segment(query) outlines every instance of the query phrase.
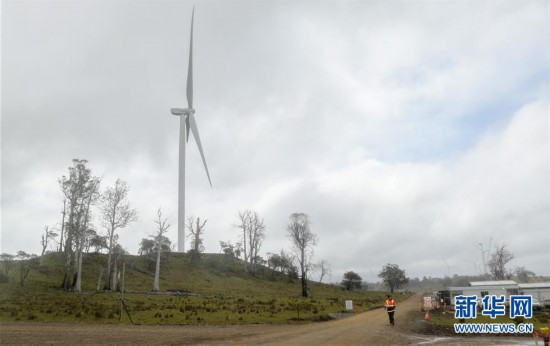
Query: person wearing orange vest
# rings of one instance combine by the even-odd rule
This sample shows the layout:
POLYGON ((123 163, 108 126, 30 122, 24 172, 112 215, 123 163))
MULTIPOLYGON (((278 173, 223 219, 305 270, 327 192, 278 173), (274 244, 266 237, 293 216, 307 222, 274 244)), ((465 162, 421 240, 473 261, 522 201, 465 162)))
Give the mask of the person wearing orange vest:
POLYGON ((395 301, 391 296, 392 295, 388 295, 384 306, 385 307, 388 314, 390 325, 394 326, 393 325, 395 324, 394 319, 394 314, 396 306, 396 302, 395 301))

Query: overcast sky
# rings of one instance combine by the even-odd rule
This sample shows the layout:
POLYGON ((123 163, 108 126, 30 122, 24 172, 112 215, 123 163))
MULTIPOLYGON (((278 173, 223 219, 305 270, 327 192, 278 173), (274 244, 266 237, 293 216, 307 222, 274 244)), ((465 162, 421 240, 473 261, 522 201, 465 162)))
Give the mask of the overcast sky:
MULTIPOLYGON (((550 162, 549 121, 550 29, 549 1, 195 1, 194 102, 199 130, 213 185, 211 189, 193 138, 187 148, 186 214, 208 219, 205 237, 206 252, 220 252, 219 241, 238 241, 237 212, 249 208, 263 216, 268 232, 261 255, 290 247, 286 229, 291 212, 307 212, 319 241, 315 249, 315 261, 326 259, 332 267, 331 281, 340 281, 345 271, 352 270, 372 282, 385 263, 397 263, 411 277, 475 274, 482 261, 478 243, 506 246, 515 256, 509 267, 523 266, 539 275, 550 275, 550 162)), ((139 214, 139 221, 119 232, 121 245, 136 255, 141 240, 154 232, 156 211, 160 206, 172 225, 168 238, 177 243, 177 188, 179 119, 170 114, 170 107, 184 107, 192 1, 9 1, 1 1, 1 252, 15 253, 20 250, 39 254, 43 226, 60 225, 63 197, 57 179, 67 174, 73 158, 86 159, 94 175, 102 177, 102 187, 112 186, 118 177, 130 185, 129 199, 139 214)))

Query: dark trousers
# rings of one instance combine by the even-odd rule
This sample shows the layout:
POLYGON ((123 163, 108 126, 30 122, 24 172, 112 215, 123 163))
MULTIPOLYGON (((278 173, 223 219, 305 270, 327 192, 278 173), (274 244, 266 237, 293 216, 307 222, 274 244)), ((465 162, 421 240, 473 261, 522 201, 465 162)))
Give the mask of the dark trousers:
POLYGON ((388 310, 387 313, 388 313, 389 321, 391 325, 394 325, 394 312, 396 311, 392 310, 388 310))

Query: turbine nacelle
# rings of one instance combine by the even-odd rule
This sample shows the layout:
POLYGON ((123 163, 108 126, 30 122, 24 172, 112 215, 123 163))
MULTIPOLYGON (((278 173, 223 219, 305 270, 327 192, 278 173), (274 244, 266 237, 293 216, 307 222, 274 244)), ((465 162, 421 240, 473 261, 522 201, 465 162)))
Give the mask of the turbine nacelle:
POLYGON ((178 116, 194 114, 195 112, 196 111, 192 108, 171 108, 171 113, 174 115, 178 116))

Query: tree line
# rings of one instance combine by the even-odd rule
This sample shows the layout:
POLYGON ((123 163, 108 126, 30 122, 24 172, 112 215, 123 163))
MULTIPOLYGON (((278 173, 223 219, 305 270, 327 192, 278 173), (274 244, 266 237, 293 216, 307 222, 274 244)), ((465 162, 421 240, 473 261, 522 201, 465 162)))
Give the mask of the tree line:
POLYGON ((82 266, 82 258, 84 251, 93 246, 97 249, 107 248, 108 252, 107 264, 105 268, 99 263, 98 287, 101 283, 104 270, 106 271, 103 286, 103 290, 111 290, 113 284, 117 285, 116 261, 124 251, 118 243, 117 230, 123 229, 133 222, 138 220, 137 213, 128 200, 129 187, 125 181, 118 178, 113 186, 107 186, 102 192, 100 189, 101 179, 93 175, 85 160, 74 159, 67 176, 63 175, 58 181, 64 198, 59 244, 59 252, 64 252, 65 262, 65 274, 60 287, 67 290, 81 291, 82 266), (105 231, 105 235, 99 235, 92 224, 93 216, 93 211, 91 207, 98 205, 98 220, 105 231))
MULTIPOLYGON (((4 263, 6 277, 9 270, 9 264, 13 259, 27 260, 26 265, 21 267, 20 281, 22 285, 32 266, 41 265, 48 247, 55 246, 56 251, 64 254, 64 275, 59 286, 65 290, 81 291, 83 253, 107 251, 107 264, 98 261, 97 290, 118 289, 119 273, 117 263, 126 252, 118 240, 118 232, 138 220, 137 212, 131 205, 128 198, 130 188, 124 180, 118 178, 114 185, 101 189, 101 178, 93 175, 87 160, 74 159, 72 166, 68 167, 68 175, 61 176, 58 181, 63 198, 62 219, 59 228, 45 226, 40 242, 42 248, 40 257, 20 251, 16 255, 2 254, 0 258, 4 263), (100 235, 93 221, 100 224, 104 232, 100 235)), ((220 252, 224 254, 224 258, 242 258, 246 272, 256 276, 260 268, 267 267, 271 269, 271 276, 277 273, 287 276, 289 280, 300 279, 302 296, 308 297, 308 281, 312 272, 319 272, 319 283, 332 272, 327 260, 313 261, 314 250, 319 238, 312 230, 310 217, 305 213, 291 213, 287 227, 287 233, 291 246, 290 250, 281 249, 279 253, 268 253, 266 260, 260 255, 267 233, 264 221, 257 212, 247 209, 238 212, 234 226, 238 232, 238 241, 234 244, 230 241, 220 241, 220 252)), ((154 220, 155 230, 149 237, 141 240, 138 253, 146 259, 150 270, 154 267, 153 291, 160 290, 159 280, 161 264, 174 249, 166 234, 170 226, 159 207, 154 220)), ((204 242, 207 220, 191 216, 186 221, 187 236, 190 240, 189 258, 191 262, 198 261, 205 250, 204 242)), ((488 262, 492 278, 499 279, 511 277, 511 271, 506 269, 506 264, 514 258, 504 245, 497 248, 488 262)), ((378 275, 389 291, 404 287, 410 280, 398 265, 387 263, 378 275)), ((340 284, 343 289, 350 290, 362 288, 364 284, 361 277, 353 271, 347 271, 340 284)), ((523 268, 519 275, 526 276, 532 273, 523 268)))
MULTIPOLYGON (((397 289, 403 288, 409 282, 409 278, 406 276, 406 272, 397 265, 388 263, 383 267, 378 276, 381 280, 377 288, 381 290, 385 288, 389 289, 393 293, 397 289)), ((353 271, 349 271, 343 274, 343 279, 340 284, 342 288, 350 291, 365 288, 368 284, 364 282, 360 275, 353 271)))
MULTIPOLYGON (((4 264, 6 280, 13 260, 22 260, 26 266, 21 271, 21 285, 32 267, 41 265, 48 248, 63 254, 64 274, 59 285, 63 290, 81 292, 83 254, 91 251, 100 252, 107 250, 107 264, 98 262, 97 290, 103 289, 107 291, 118 288, 118 269, 117 262, 126 252, 118 240, 118 232, 138 220, 138 214, 129 201, 129 185, 119 177, 113 186, 101 187, 101 178, 92 173, 87 160, 74 159, 66 175, 61 176, 58 181, 63 198, 60 227, 45 226, 40 242, 42 251, 40 256, 30 255, 21 250, 16 256, 4 253, 0 258, 4 264), (101 226, 104 232, 99 232, 97 225, 101 226)), ((312 232, 309 217, 306 213, 292 213, 286 230, 292 246, 292 251, 281 249, 279 253, 268 253, 268 259, 261 258, 260 252, 266 237, 266 227, 263 220, 256 211, 248 210, 238 211, 235 227, 238 231, 239 241, 234 244, 230 241, 220 241, 221 251, 224 255, 244 260, 245 271, 255 276, 261 266, 271 268, 273 273, 277 272, 287 276, 291 280, 299 278, 301 282, 302 296, 308 296, 307 282, 312 271, 317 270, 321 271, 320 282, 331 271, 327 261, 313 263, 314 248, 319 238, 312 232)), ((163 216, 161 208, 158 208, 156 217, 153 221, 156 227, 155 232, 140 242, 139 255, 151 259, 149 263, 155 267, 153 290, 159 291, 159 275, 162 260, 174 249, 166 234, 170 226, 168 219, 163 216)), ((190 216, 186 221, 187 236, 191 239, 188 257, 191 262, 200 260, 203 250, 206 221, 190 216)))
MULTIPOLYGON (((31 268, 43 264, 44 255, 49 248, 55 247, 56 251, 64 255, 64 275, 59 286, 65 290, 81 291, 83 254, 93 250, 97 253, 107 250, 107 263, 97 262, 97 290, 118 290, 119 267, 117 263, 126 252, 118 240, 118 232, 138 220, 137 211, 132 207, 128 197, 130 189, 125 181, 118 178, 114 185, 101 189, 101 178, 93 175, 87 160, 74 159, 66 175, 61 176, 58 181, 63 198, 62 220, 59 227, 45 226, 40 242, 42 250, 40 258, 40 263, 36 263, 38 256, 19 251, 17 255, 2 254, 0 259, 4 262, 6 278, 9 271, 11 261, 15 259, 22 260, 20 280, 22 286, 31 268), (103 233, 98 232, 96 224, 102 225, 103 233)), ((266 260, 259 254, 267 235, 264 221, 257 212, 247 209, 238 212, 235 227, 238 232, 239 240, 234 244, 230 241, 220 241, 220 251, 228 258, 238 258, 243 260, 245 271, 252 275, 257 275, 259 268, 268 267, 271 271, 271 278, 276 272, 284 275, 291 281, 299 278, 301 285, 301 296, 308 297, 308 283, 312 272, 319 272, 319 283, 332 272, 327 260, 313 261, 315 247, 318 242, 318 237, 312 230, 310 217, 305 213, 291 213, 287 227, 287 233, 291 246, 290 250, 281 249, 278 253, 268 253, 266 260)), ((150 271, 154 267, 153 291, 160 291, 159 277, 162 263, 173 249, 172 243, 166 235, 170 225, 159 207, 153 221, 156 227, 154 233, 141 240, 138 254, 146 259, 150 271)), ((207 221, 191 216, 186 221, 186 230, 191 244, 188 253, 191 262, 199 261, 204 250, 204 239, 207 221)), ((357 289, 361 280, 357 273, 347 272, 341 284, 344 289, 357 289)), ((384 275, 382 280, 387 280, 388 286, 391 290, 402 286, 404 278, 384 275)))

